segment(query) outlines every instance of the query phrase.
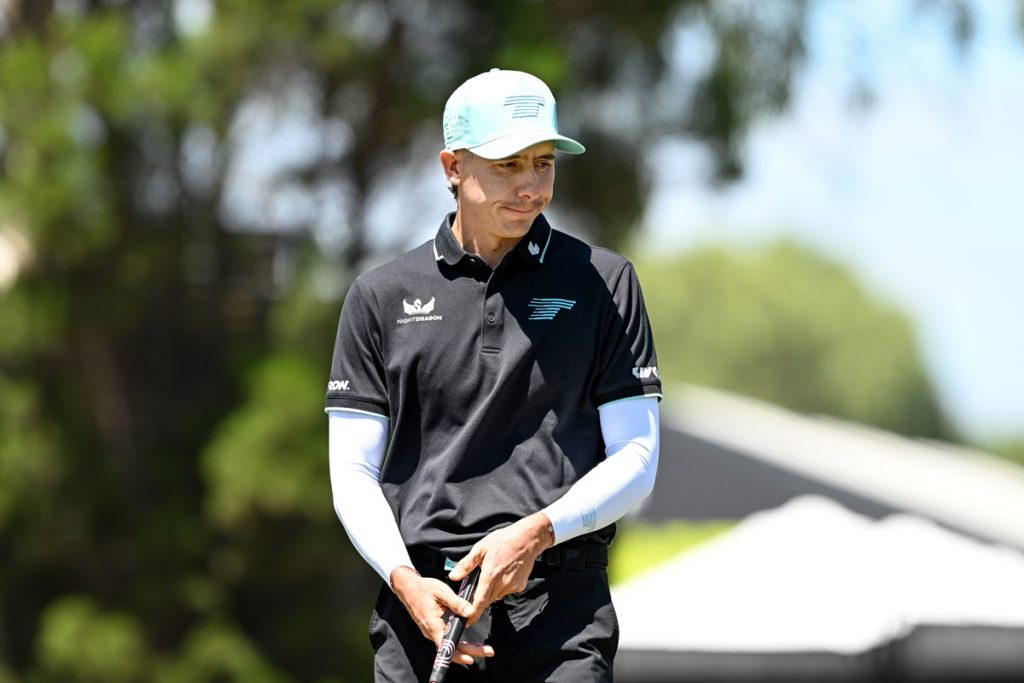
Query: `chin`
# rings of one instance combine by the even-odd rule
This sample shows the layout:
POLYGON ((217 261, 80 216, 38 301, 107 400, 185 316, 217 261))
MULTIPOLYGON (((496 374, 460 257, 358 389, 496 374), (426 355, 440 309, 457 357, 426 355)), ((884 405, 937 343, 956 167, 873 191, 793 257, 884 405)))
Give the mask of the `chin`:
POLYGON ((528 233, 535 219, 535 215, 530 217, 518 220, 506 221, 503 226, 505 232, 508 237, 514 237, 518 238, 522 237, 528 233))
POLYGON ((516 214, 506 211, 502 222, 509 231, 517 233, 520 236, 528 231, 539 214, 538 212, 533 212, 526 214, 516 214))

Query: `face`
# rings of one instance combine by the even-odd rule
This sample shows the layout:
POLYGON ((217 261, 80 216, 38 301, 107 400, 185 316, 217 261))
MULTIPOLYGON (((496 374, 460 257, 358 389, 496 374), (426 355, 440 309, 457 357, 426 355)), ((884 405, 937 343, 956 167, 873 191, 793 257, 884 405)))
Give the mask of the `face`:
POLYGON ((449 181, 458 188, 458 208, 462 223, 502 239, 518 239, 527 233, 535 218, 545 209, 552 197, 555 172, 555 144, 549 141, 536 144, 521 151, 513 156, 496 160, 488 160, 475 155, 467 150, 443 151, 441 157, 449 181))

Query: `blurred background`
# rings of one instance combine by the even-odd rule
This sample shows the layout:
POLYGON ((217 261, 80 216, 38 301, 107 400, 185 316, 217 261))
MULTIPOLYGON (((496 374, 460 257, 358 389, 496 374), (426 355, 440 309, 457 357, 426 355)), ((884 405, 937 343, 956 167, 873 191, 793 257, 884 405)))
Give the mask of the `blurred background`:
POLYGON ((379 580, 352 549, 331 507, 323 400, 337 318, 347 287, 358 273, 430 238, 452 203, 437 161, 442 105, 460 81, 494 66, 531 71, 548 82, 558 97, 561 128, 589 147, 581 158, 562 158, 550 217, 558 227, 629 255, 637 264, 653 321, 666 391, 661 469, 656 493, 621 529, 611 568, 623 630, 619 680, 973 680, 1024 675, 1024 361, 1022 177, 1024 142, 1024 3, 1014 0, 535 1, 299 0, 0 0, 0 682, 341 682, 369 680, 371 654, 365 631, 379 580))

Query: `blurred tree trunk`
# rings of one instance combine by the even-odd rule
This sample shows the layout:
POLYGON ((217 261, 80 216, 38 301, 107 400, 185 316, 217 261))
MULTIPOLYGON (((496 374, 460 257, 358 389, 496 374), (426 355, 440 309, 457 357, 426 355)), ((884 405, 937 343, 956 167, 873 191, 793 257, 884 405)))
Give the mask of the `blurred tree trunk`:
POLYGON ((15 33, 25 30, 41 32, 53 8, 53 0, 3 0, 3 13, 10 32, 15 33))

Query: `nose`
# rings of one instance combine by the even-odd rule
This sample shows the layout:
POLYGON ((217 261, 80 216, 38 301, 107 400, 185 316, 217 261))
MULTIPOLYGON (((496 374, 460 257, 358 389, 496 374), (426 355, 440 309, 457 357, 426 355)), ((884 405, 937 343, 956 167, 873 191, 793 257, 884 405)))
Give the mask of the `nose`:
POLYGON ((532 200, 539 196, 541 191, 541 180, 536 170, 531 168, 525 171, 518 188, 518 195, 523 198, 532 200))

